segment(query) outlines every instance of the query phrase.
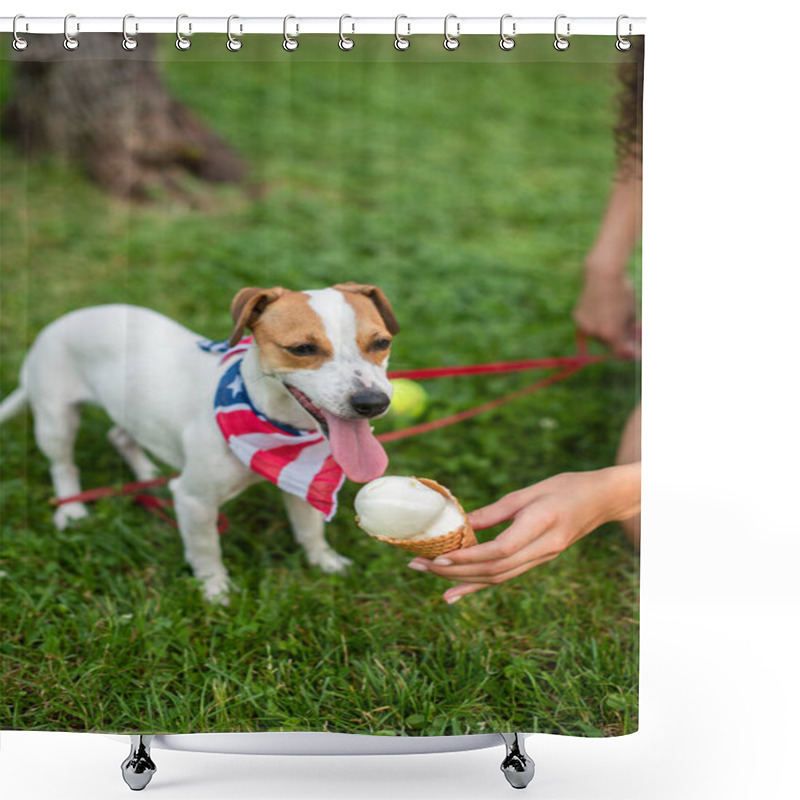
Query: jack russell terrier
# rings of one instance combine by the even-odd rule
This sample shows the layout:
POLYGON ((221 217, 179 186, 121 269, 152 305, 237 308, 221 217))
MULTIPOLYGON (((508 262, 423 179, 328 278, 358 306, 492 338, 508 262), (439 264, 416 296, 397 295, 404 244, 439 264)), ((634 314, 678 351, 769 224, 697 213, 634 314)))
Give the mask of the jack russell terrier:
MULTIPOLYGON (((39 334, 23 362, 19 387, 0 404, 0 423, 29 405, 33 412, 36 443, 49 461, 56 497, 67 498, 82 492, 73 452, 82 403, 100 404, 114 422, 108 437, 141 482, 155 477, 158 471, 146 450, 181 473, 169 482, 186 558, 208 599, 226 603, 230 582, 222 560, 217 523, 218 507, 264 477, 281 487, 295 539, 302 545, 310 563, 329 573, 340 573, 352 562, 331 549, 324 536, 324 521, 334 514, 336 494, 345 477, 362 484, 382 475, 388 461, 368 422, 388 410, 392 391, 386 371, 393 335, 399 330, 396 318, 383 292, 375 286, 347 283, 301 293, 280 288, 243 288, 232 301, 233 331, 228 343, 213 344, 153 310, 127 305, 96 306, 72 312, 54 321, 39 334), (253 335, 243 340, 246 327, 253 335)), ((59 505, 53 520, 59 530, 88 514, 81 501, 59 505)))

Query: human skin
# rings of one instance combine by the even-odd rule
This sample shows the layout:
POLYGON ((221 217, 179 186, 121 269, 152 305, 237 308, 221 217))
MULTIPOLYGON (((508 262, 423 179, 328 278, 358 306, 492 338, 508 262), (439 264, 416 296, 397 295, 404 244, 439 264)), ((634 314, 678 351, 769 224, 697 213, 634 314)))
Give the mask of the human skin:
POLYGON ((445 554, 432 560, 418 557, 410 561, 409 568, 434 574, 460 583, 444 592, 443 599, 451 604, 466 595, 511 579, 534 567, 552 560, 572 544, 607 522, 629 520, 636 517, 640 510, 641 464, 637 461, 587 472, 563 473, 506 495, 496 502, 470 513, 469 521, 478 530, 509 522, 508 526, 493 540, 464 549, 445 554))
POLYGON ((639 163, 632 156, 621 163, 611 190, 605 214, 592 247, 585 260, 582 291, 572 315, 580 331, 604 343, 618 358, 636 358, 641 355, 634 288, 626 275, 627 265, 641 232, 642 183, 639 163))
MULTIPOLYGON (((632 544, 638 549, 640 541, 641 453, 641 407, 639 403, 625 423, 614 466, 584 473, 563 473, 506 495, 495 503, 470 513, 470 522, 476 530, 507 522, 512 523, 493 540, 431 560, 417 557, 409 563, 410 568, 460 582, 443 594, 449 604, 466 595, 511 579, 550 560, 606 522, 619 521, 632 544)), ((641 352, 635 293, 626 273, 628 262, 641 234, 642 181, 640 160, 635 152, 621 160, 598 233, 584 264, 583 289, 573 313, 579 331, 605 344, 620 359, 640 358, 641 352)))

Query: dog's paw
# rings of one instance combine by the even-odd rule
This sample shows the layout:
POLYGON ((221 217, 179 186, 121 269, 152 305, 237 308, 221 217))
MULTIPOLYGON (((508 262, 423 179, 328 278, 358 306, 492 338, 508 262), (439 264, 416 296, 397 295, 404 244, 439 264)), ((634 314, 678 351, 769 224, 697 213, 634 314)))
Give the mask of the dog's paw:
POLYGON ((330 548, 313 555, 309 555, 310 563, 318 568, 327 574, 342 574, 352 565, 353 561, 330 548))
POLYGON ((59 506, 54 514, 53 519, 55 525, 58 530, 63 530, 72 523, 88 517, 89 513, 85 505, 79 502, 73 502, 59 506))
POLYGON ((233 587, 227 575, 227 573, 201 578, 202 589, 205 600, 215 604, 227 606, 230 602, 230 593, 233 587))

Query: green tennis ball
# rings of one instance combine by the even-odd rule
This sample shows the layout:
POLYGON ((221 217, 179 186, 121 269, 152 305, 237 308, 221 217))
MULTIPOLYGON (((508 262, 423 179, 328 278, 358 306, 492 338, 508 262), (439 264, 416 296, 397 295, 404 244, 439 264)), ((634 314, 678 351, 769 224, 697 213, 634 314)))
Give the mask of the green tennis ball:
POLYGON ((418 418, 424 413, 428 399, 427 393, 421 385, 413 380, 400 378, 392 380, 393 392, 390 408, 390 413, 410 419, 418 418))

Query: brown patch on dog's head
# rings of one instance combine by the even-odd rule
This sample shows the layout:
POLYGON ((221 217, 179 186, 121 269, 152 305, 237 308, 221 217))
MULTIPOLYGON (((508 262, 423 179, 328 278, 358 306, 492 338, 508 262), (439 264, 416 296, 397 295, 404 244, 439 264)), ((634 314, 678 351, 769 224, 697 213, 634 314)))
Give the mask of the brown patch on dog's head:
POLYGON ((346 302, 354 310, 357 323, 356 341, 363 358, 381 367, 389 355, 393 334, 397 332, 399 326, 389 303, 382 291, 376 287, 350 283, 337 285, 333 287, 342 293, 346 302))
POLYGON ((241 339, 245 328, 249 328, 252 332, 259 349, 259 357, 265 369, 286 372, 298 369, 313 369, 318 367, 333 355, 333 346, 326 335, 323 321, 310 306, 308 297, 305 293, 292 291, 277 287, 269 289, 249 287, 239 291, 233 301, 232 310, 235 326, 229 342, 231 347, 241 339))
POLYGON ((231 313, 235 324, 228 343, 232 347, 240 341, 246 328, 252 329, 267 306, 282 296, 288 291, 280 287, 267 288, 253 287, 247 287, 240 290, 233 299, 231 306, 231 313))
POLYGON ((369 299, 379 314, 389 333, 393 335, 399 332, 399 326, 396 317, 390 304, 386 296, 377 286, 361 284, 354 282, 347 282, 334 285, 333 288, 345 293, 345 299, 351 300, 347 295, 363 296, 369 299))
POLYGON ((333 356, 333 345, 326 333, 323 320, 310 306, 309 298, 305 293, 287 291, 278 302, 265 309, 253 328, 254 336, 259 348, 262 367, 279 372, 288 372, 300 369, 316 369, 333 356))
MULTIPOLYGON (((328 337, 323 320, 311 306, 307 294, 278 287, 268 288, 248 287, 239 291, 232 302, 231 310, 234 321, 234 329, 229 340, 230 347, 240 341, 246 328, 252 331, 260 352, 260 358, 264 367, 280 372, 317 368, 333 356, 333 345, 328 337)), ((345 282, 332 287, 342 293, 346 301, 354 310, 357 322, 357 344, 364 357, 377 365, 383 365, 389 354, 392 335, 398 331, 398 324, 389 302, 382 291, 374 286, 345 282)))

